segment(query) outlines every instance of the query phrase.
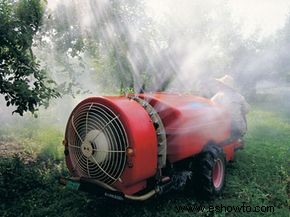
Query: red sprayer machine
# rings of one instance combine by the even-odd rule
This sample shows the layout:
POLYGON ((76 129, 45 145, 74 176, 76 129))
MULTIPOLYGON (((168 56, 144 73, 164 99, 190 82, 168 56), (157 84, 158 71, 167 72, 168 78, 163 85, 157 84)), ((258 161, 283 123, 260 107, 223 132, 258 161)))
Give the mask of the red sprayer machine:
POLYGON ((190 95, 186 95, 163 93, 156 93, 152 94, 137 94, 126 96, 93 97, 85 99, 77 105, 70 115, 67 125, 64 142, 66 163, 71 175, 71 178, 61 178, 60 182, 70 188, 96 193, 117 199, 145 200, 151 197, 173 190, 180 190, 186 188, 187 192, 192 190, 199 198, 210 199, 221 194, 224 186, 225 172, 225 163, 234 159, 234 152, 242 146, 238 139, 231 138, 231 121, 229 113, 220 106, 207 99, 190 95))

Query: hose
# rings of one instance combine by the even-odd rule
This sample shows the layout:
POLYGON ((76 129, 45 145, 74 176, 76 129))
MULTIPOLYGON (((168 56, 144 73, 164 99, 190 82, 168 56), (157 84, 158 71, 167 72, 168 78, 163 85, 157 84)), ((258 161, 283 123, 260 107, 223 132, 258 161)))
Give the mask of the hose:
MULTIPOLYGON (((100 181, 94 179, 90 179, 77 177, 72 177, 71 180, 79 182, 87 182, 98 185, 99 186, 103 188, 107 189, 111 191, 118 191, 118 190, 107 184, 100 181)), ((154 189, 142 195, 137 196, 129 195, 124 194, 124 198, 131 200, 138 201, 144 201, 150 198, 159 192, 159 189, 154 189)), ((65 185, 66 181, 66 179, 62 177, 61 176, 60 183, 64 185, 65 185)))
POLYGON ((118 191, 118 190, 107 184, 97 180, 93 179, 80 178, 80 182, 82 179, 83 181, 98 185, 99 186, 112 191, 118 191))
POLYGON ((128 199, 138 201, 143 201, 148 199, 155 195, 157 192, 158 194, 158 190, 156 189, 154 189, 149 192, 143 195, 137 196, 128 195, 124 195, 126 199, 128 199))
MULTIPOLYGON (((135 196, 129 195, 124 194, 124 197, 127 199, 138 201, 143 201, 148 199, 155 195, 158 191, 157 189, 153 189, 147 193, 139 196, 135 196)), ((92 183, 109 190, 114 191, 119 191, 111 186, 97 180, 91 179, 87 179, 81 178, 83 181, 92 183)))

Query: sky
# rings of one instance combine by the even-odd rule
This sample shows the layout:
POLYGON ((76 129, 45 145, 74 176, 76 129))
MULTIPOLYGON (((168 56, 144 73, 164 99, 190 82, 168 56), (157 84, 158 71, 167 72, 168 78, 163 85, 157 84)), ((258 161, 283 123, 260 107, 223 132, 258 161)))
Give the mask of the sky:
POLYGON ((182 25, 191 22, 195 19, 198 19, 195 14, 196 9, 206 12, 211 11, 212 18, 217 18, 218 14, 217 12, 221 7, 229 12, 229 19, 232 19, 237 24, 242 25, 242 33, 245 38, 251 37, 256 31, 260 31, 260 37, 262 38, 271 36, 284 26, 287 16, 290 11, 290 0, 237 0, 233 1, 225 0, 196 0, 198 1, 186 0, 177 1, 173 0, 164 0, 160 1, 152 0, 145 0, 147 7, 147 13, 158 21, 162 21, 162 19, 168 19, 169 16, 179 20, 181 26, 182 25))

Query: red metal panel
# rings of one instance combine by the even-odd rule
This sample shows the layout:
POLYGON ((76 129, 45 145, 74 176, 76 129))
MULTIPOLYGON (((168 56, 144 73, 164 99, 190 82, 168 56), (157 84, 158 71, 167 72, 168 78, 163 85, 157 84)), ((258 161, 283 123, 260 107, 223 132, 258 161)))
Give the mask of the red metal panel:
MULTIPOLYGON (((157 163, 157 140, 154 127, 150 118, 145 109, 136 102, 125 97, 92 97, 86 99, 79 103, 77 107, 73 110, 72 114, 82 105, 89 102, 99 103, 108 107, 118 115, 124 127, 128 137, 129 147, 133 148, 134 152, 133 156, 128 157, 124 171, 120 178, 121 180, 114 183, 113 186, 125 193, 132 194, 146 187, 146 182, 143 181, 152 176, 156 173, 157 163)), ((66 157, 67 166, 73 175, 79 175, 77 174, 73 174, 71 160, 68 154, 66 157)))
POLYGON ((166 130, 167 136, 167 156, 169 161, 174 162, 181 160, 193 155, 198 154, 209 141, 217 143, 224 141, 230 137, 230 116, 225 110, 207 99, 190 95, 171 94, 161 93, 157 93, 153 94, 142 94, 140 97, 147 100, 158 112, 162 120, 166 130))
POLYGON ((129 186, 155 175, 157 167, 157 140, 154 127, 151 120, 149 116, 143 107, 139 105, 136 101, 124 97, 122 98, 110 98, 116 107, 114 109, 121 114, 120 118, 126 130, 128 136, 130 147, 132 147, 134 151, 133 156, 128 158, 128 162, 121 178, 123 182, 117 182, 113 186, 124 189, 129 186))

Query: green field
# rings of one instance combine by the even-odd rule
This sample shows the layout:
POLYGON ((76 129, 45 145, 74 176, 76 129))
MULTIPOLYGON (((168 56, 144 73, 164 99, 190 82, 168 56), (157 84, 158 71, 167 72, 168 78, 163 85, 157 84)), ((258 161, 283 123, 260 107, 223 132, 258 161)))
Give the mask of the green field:
POLYGON ((68 175, 63 161, 61 139, 62 141, 62 133, 52 127, 27 126, 25 130, 17 129, 17 134, 11 129, 0 131, 1 146, 20 146, 20 154, 15 154, 12 149, 11 154, 2 154, 0 161, 0 217, 17 216, 35 216, 39 217, 50 216, 84 217, 101 216, 210 216, 274 216, 289 217, 290 195, 289 172, 290 166, 289 161, 290 157, 290 112, 282 109, 275 111, 269 107, 261 106, 253 107, 248 117, 249 129, 246 138, 246 146, 244 150, 238 152, 234 163, 227 164, 226 186, 223 196, 210 203, 199 203, 194 196, 190 197, 181 192, 175 192, 141 203, 120 202, 104 198, 98 198, 82 192, 72 192, 58 185, 57 178, 61 175, 68 175), (208 206, 240 206, 244 204, 251 207, 262 206, 274 206, 274 212, 224 212, 212 212, 208 206), (204 205, 206 210, 198 211, 192 210, 194 206, 204 205))

